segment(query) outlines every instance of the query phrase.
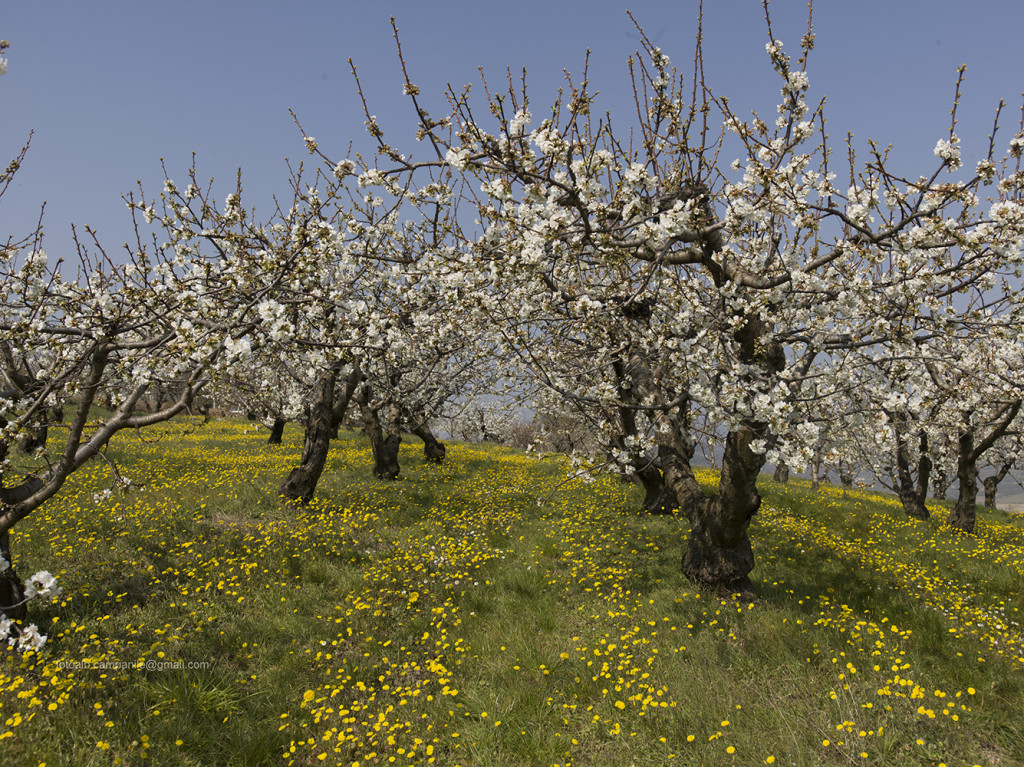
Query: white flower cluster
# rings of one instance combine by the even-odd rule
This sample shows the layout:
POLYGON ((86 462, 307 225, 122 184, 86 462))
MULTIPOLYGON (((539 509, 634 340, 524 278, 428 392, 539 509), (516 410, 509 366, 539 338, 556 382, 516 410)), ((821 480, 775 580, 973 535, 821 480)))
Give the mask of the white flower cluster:
POLYGON ((871 209, 877 202, 877 197, 873 188, 851 186, 848 191, 848 202, 846 214, 849 219, 856 224, 863 225, 873 220, 869 214, 871 209))
POLYGON ((783 96, 797 96, 801 93, 809 88, 809 79, 805 71, 792 71, 788 73, 787 81, 782 90, 783 96))
MULTIPOLYGON (((10 619, 6 615, 0 614, 0 642, 6 641, 9 645, 23 652, 29 651, 36 652, 40 651, 47 640, 46 635, 41 634, 35 623, 20 628, 10 619)), ((39 571, 30 577, 25 583, 25 601, 33 599, 46 599, 58 596, 62 591, 53 575, 47 571, 39 571)), ((0 574, 10 569, 10 564, 4 557, 0 556, 0 574)))
POLYGON ((508 126, 508 133, 510 137, 515 138, 522 137, 525 133, 525 129, 532 119, 532 115, 528 109, 523 108, 517 112, 508 126))
POLYGON ((224 350, 229 361, 245 360, 250 358, 252 353, 252 348, 251 341, 248 336, 243 336, 236 338, 229 336, 224 339, 224 350))
POLYGON ((38 628, 34 623, 24 627, 19 630, 8 617, 0 613, 0 642, 5 641, 11 646, 22 652, 30 651, 39 652, 47 641, 47 636, 40 633, 38 628))
POLYGON ((466 170, 469 154, 468 150, 464 149, 458 149, 453 147, 446 152, 445 162, 458 171, 462 171, 466 170))
POLYGON ((338 162, 334 169, 334 176, 339 180, 349 175, 354 174, 356 165, 350 160, 344 160, 339 162, 338 162))
POLYGON ((63 591, 57 584, 55 577, 48 571, 43 570, 36 573, 29 578, 25 584, 25 595, 27 599, 37 598, 51 598, 59 595, 63 591))
POLYGON ((556 129, 546 123, 531 134, 531 140, 544 155, 551 156, 558 154, 564 149, 565 142, 556 129))
POLYGON ((481 191, 489 196, 502 201, 505 201, 511 198, 511 187, 505 179, 496 178, 481 185, 481 191))
POLYGON ((263 322, 269 336, 275 341, 285 341, 292 337, 294 330, 286 315, 286 308, 275 300, 266 300, 257 305, 257 312, 263 322))
POLYGON ((959 146, 959 139, 956 134, 951 134, 950 140, 939 140, 936 145, 933 153, 940 158, 953 170, 959 169, 962 165, 961 154, 959 146))

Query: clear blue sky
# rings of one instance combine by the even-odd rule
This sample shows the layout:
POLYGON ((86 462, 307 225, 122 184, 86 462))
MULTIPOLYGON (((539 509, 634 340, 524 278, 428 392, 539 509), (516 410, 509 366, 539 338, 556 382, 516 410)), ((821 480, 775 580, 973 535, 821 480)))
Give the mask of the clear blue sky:
MULTIPOLYGON (((128 237, 128 213, 121 198, 141 179, 152 196, 161 187, 160 157, 174 178, 182 179, 195 151, 201 178, 216 177, 218 190, 227 190, 238 167, 242 167, 248 205, 265 206, 272 193, 287 194, 285 158, 301 159, 307 155, 287 109, 292 107, 327 152, 341 156, 349 142, 368 147, 360 106, 346 60, 356 60, 374 112, 395 144, 416 152, 410 111, 404 97, 388 16, 396 15, 413 78, 439 113, 444 84, 476 82, 481 65, 497 84, 507 67, 528 69, 535 115, 549 101, 566 69, 579 73, 586 49, 592 49, 591 81, 601 92, 599 103, 625 124, 629 93, 625 61, 639 43, 624 10, 631 7, 649 34, 685 70, 693 52, 696 1, 485 2, 358 2, 235 0, 122 1, 10 0, 0 12, 0 38, 10 40, 9 73, 0 79, 0 161, 14 157, 30 130, 36 131, 28 159, 0 206, 0 239, 29 232, 43 200, 47 200, 47 251, 70 256, 69 223, 91 224, 111 251, 128 237)), ((1006 134, 1015 132, 1024 80, 1024 3, 1019 0, 819 0, 815 13, 816 48, 810 64, 811 96, 828 95, 827 115, 834 140, 853 130, 861 147, 869 136, 897 146, 901 169, 915 176, 930 169, 932 148, 946 131, 957 65, 969 65, 960 128, 968 161, 981 152, 996 103, 1007 99, 1006 134)), ((705 0, 706 71, 710 85, 741 111, 756 108, 770 114, 779 92, 763 51, 766 38, 759 0, 705 0)), ((806 9, 803 2, 777 0, 773 5, 774 33, 794 53, 805 29, 806 9)))

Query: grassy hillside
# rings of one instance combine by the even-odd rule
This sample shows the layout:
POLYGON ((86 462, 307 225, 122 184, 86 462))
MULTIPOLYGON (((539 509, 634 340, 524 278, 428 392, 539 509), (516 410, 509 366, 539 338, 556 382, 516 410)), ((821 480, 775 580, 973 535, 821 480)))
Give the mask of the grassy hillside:
POLYGON ((66 593, 30 615, 51 638, 39 656, 0 651, 0 753, 9 765, 341 765, 416 764, 459 765, 938 765, 1024 764, 1024 650, 1020 611, 1024 577, 1024 532, 1019 519, 981 511, 978 536, 954 536, 939 524, 907 520, 891 497, 764 483, 765 504, 752 527, 760 597, 755 601, 724 599, 695 590, 678 571, 685 525, 680 519, 637 516, 637 489, 614 481, 567 482, 564 464, 494 447, 451 445, 444 466, 425 466, 414 443, 403 447, 403 478, 394 484, 371 480, 369 447, 360 436, 342 434, 312 508, 297 510, 279 505, 274 490, 298 457, 300 432, 291 426, 284 447, 269 447, 251 426, 220 421, 191 432, 181 422, 140 436, 123 434, 109 452, 137 487, 120 498, 99 495, 111 482, 106 463, 92 462, 60 497, 17 528, 13 546, 23 575, 45 568, 57 573, 66 593))

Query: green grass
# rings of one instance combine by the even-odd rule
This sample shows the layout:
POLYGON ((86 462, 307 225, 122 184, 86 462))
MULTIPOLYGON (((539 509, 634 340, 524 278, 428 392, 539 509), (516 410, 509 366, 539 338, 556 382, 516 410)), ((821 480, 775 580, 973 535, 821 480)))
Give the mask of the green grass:
POLYGON ((815 494, 796 480, 784 487, 764 482, 765 503, 752 526, 759 598, 739 601, 701 592, 682 578, 679 565, 686 524, 678 518, 638 516, 639 491, 610 479, 566 483, 566 465, 501 448, 453 444, 443 466, 425 464, 415 440, 403 445, 400 482, 373 481, 369 445, 343 432, 311 508, 297 510, 279 503, 275 489, 299 456, 299 431, 292 426, 282 447, 270 447, 251 425, 216 421, 191 433, 180 423, 117 439, 108 452, 137 487, 120 498, 93 499, 111 480, 105 463, 89 464, 52 503, 17 527, 12 544, 22 574, 45 568, 57 573, 66 593, 29 614, 51 637, 39 656, 0 651, 0 752, 11 765, 303 765, 336 764, 541 765, 889 765, 1024 764, 1024 636, 1019 625, 1024 566, 1024 531, 1018 518, 980 510, 977 536, 954 535, 937 512, 929 523, 908 520, 891 497, 824 486, 815 494))

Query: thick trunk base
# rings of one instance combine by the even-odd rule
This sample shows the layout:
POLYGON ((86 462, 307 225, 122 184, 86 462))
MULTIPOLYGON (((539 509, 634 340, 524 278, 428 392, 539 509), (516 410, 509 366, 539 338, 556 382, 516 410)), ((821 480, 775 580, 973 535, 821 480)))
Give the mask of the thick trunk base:
POLYGON ((974 503, 971 503, 969 509, 962 507, 962 504, 958 501, 951 510, 947 521, 950 527, 956 531, 970 534, 974 534, 976 520, 974 503))
POLYGON ((436 438, 427 424, 424 421, 422 424, 413 429, 413 433, 423 441, 424 445, 424 457, 427 463, 442 463, 446 455, 446 446, 436 438))
POLYGON ((27 615, 27 604, 25 604, 25 591, 23 583, 12 567, 0 574, 0 613, 12 621, 24 621, 27 615))
POLYGON ((446 455, 446 448, 444 444, 435 440, 433 443, 424 443, 424 454, 426 462, 435 463, 442 463, 446 455))
POLYGON ((983 481, 985 501, 984 502, 985 507, 991 509, 996 509, 996 499, 998 483, 998 479, 995 477, 986 477, 983 481))
POLYGON ((682 559, 682 571, 687 578, 700 585, 712 588, 724 593, 750 593, 753 589, 748 577, 754 566, 754 555, 745 525, 724 524, 721 504, 713 497, 703 502, 705 508, 692 515, 692 528, 682 559))
POLYGON ((271 428, 270 435, 268 439, 268 444, 274 445, 278 445, 282 444, 283 434, 286 423, 285 419, 281 418, 275 418, 271 428))
MULTIPOLYGON (((726 593, 753 593, 748 576, 755 562, 748 531, 750 520, 760 507, 761 499, 756 487, 756 481, 763 463, 763 456, 750 452, 749 447, 757 432, 743 427, 727 436, 717 494, 711 498, 704 498, 694 479, 690 482, 691 490, 686 496, 685 510, 691 522, 691 531, 682 559, 682 569, 685 576, 695 583, 726 593)), ((679 476, 692 479, 692 471, 683 471, 679 476)))
POLYGON ((645 497, 643 501, 643 509, 645 513, 662 515, 674 513, 679 507, 679 502, 672 490, 666 485, 662 471, 655 466, 650 465, 636 472, 635 477, 643 485, 645 492, 645 497))
POLYGON ((379 443, 373 444, 374 464, 373 475, 379 479, 394 480, 399 476, 400 468, 398 457, 401 436, 397 434, 390 434, 379 443))
POLYGON ((978 474, 973 431, 969 430, 960 437, 957 475, 959 486, 957 501, 951 510, 948 519, 949 526, 956 531, 970 534, 974 534, 976 518, 977 482, 978 474))
POLYGON ((921 520, 926 520, 930 518, 930 513, 925 504, 915 490, 901 491, 899 495, 904 510, 908 517, 921 520))
POLYGON ((287 501, 304 505, 309 504, 313 497, 317 484, 325 466, 329 449, 335 375, 333 371, 319 382, 315 401, 310 409, 306 426, 303 450, 299 466, 292 470, 278 491, 287 501))
POLYGON ((301 465, 292 470, 280 488, 279 492, 287 501, 301 505, 308 505, 312 500, 322 469, 322 465, 318 468, 312 465, 301 465))
POLYGON ((779 464, 776 468, 773 475, 773 480, 778 483, 783 484, 787 484, 789 479, 790 473, 789 467, 785 464, 779 464))

